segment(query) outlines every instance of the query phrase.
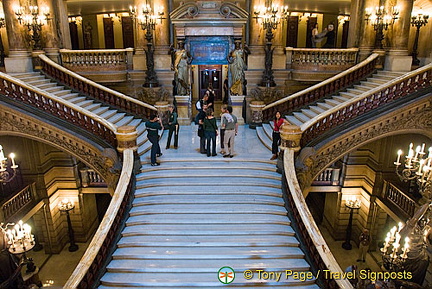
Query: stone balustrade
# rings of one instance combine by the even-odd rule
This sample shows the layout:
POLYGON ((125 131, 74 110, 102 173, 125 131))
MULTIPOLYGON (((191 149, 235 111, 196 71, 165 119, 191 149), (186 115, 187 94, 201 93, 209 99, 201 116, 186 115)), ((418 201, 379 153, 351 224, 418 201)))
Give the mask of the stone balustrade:
POLYGON ((298 48, 286 47, 287 63, 287 68, 295 70, 313 70, 311 71, 328 70, 341 71, 355 65, 357 61, 357 57, 359 49, 358 48, 342 49, 320 49, 298 48))
POLYGON ((93 169, 87 168, 85 168, 80 170, 81 183, 83 187, 106 187, 107 185, 104 179, 93 169))
POLYGON ((320 174, 319 174, 317 178, 313 181, 312 185, 339 185, 340 168, 327 168, 320 174))
POLYGON ((114 71, 133 70, 133 64, 132 58, 133 54, 133 48, 128 48, 124 49, 112 49, 78 50, 60 49, 61 61, 63 66, 74 71, 114 71))
POLYGON ((35 183, 33 183, 28 185, 9 199, 2 204, 1 207, 0 222, 6 222, 23 208, 27 205, 35 200, 35 194, 36 192, 35 187, 35 183))

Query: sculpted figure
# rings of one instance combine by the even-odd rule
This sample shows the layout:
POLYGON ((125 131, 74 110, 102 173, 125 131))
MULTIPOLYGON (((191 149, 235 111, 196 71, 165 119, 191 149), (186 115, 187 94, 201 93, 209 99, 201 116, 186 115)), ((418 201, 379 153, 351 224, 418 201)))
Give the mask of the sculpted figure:
POLYGON ((231 81, 230 90, 231 95, 243 95, 244 88, 245 82, 245 75, 244 71, 247 69, 246 62, 246 57, 250 52, 249 48, 245 45, 244 49, 241 48, 241 41, 236 39, 235 44, 235 49, 229 53, 227 59, 229 63, 229 69, 231 77, 231 81))
POLYGON ((170 50, 172 61, 172 65, 171 69, 175 72, 174 78, 175 84, 175 90, 178 95, 188 95, 190 86, 189 79, 189 71, 190 65, 193 59, 190 53, 185 48, 184 41, 180 40, 178 42, 178 49, 174 49, 171 45, 170 50))

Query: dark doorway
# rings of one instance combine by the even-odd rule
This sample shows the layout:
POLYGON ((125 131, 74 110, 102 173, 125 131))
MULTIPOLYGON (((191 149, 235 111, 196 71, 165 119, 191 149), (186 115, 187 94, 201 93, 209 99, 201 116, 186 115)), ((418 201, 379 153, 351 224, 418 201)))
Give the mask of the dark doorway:
POLYGON ((199 97, 202 98, 206 91, 209 85, 212 84, 213 88, 215 92, 215 100, 222 100, 222 84, 223 80, 221 79, 222 75, 222 65, 199 65, 199 97))
MULTIPOLYGON (((306 47, 308 48, 312 48, 312 31, 314 28, 317 22, 317 17, 309 17, 307 21, 306 39, 306 47)), ((318 28, 319 30, 321 29, 319 28, 318 28)))
POLYGON ((127 16, 122 16, 121 20, 122 26, 123 44, 123 48, 132 48, 134 47, 133 22, 131 17, 127 16))
POLYGON ((114 41, 114 37, 113 22, 111 18, 103 18, 104 32, 105 44, 105 48, 108 49, 114 49, 115 47, 114 41))
POLYGON ((299 17, 297 16, 289 16, 287 24, 287 35, 286 46, 288 47, 292 47, 297 48, 298 28, 299 21, 299 17))
POLYGON ((347 48, 348 35, 349 29, 349 21, 345 21, 342 28, 342 37, 341 48, 347 48))
POLYGON ((78 27, 76 23, 74 22, 69 22, 69 26, 70 32, 71 41, 72 49, 75 50, 79 49, 79 42, 78 31, 78 27))

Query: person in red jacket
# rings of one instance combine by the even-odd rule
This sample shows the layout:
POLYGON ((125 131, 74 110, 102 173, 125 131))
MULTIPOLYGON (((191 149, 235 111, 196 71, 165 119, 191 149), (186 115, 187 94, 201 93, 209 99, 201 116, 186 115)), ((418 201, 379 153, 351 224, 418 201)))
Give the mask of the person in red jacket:
POLYGON ((280 132, 280 128, 281 128, 283 124, 287 122, 284 118, 281 117, 281 114, 278 110, 275 115, 275 117, 273 121, 273 129, 272 140, 273 138, 272 147, 272 151, 273 155, 270 160, 274 160, 278 157, 279 147, 281 141, 280 132))

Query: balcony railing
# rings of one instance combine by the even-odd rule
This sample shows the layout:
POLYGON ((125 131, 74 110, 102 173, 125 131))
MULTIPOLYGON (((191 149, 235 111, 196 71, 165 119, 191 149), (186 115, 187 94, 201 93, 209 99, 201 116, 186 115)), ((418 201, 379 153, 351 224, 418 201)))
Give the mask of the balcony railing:
POLYGON ((327 71, 331 70, 340 71, 344 70, 356 64, 359 48, 341 49, 317 49, 297 48, 287 47, 286 49, 287 61, 287 68, 290 68, 294 70, 323 71, 327 71))
POLYGON ((404 212, 410 217, 414 216, 414 212, 418 209, 418 206, 414 200, 404 193, 394 185, 390 182, 384 181, 384 199, 389 201, 399 208, 402 212, 404 212))
POLYGON ((311 87, 288 96, 268 105, 263 108, 263 120, 266 121, 274 117, 275 113, 278 111, 284 114, 294 110, 311 104, 328 95, 330 95, 348 87, 372 74, 375 70, 376 62, 378 59, 379 54, 373 54, 364 61, 349 69, 311 87))
POLYGON ((85 187, 106 187, 107 185, 105 181, 95 170, 87 168, 80 170, 81 182, 82 186, 85 187))
POLYGON ((340 168, 327 168, 313 181, 312 185, 332 185, 336 186, 339 185, 340 168))
POLYGON ((35 183, 33 183, 28 185, 12 197, 6 201, 1 205, 1 209, 0 222, 6 222, 12 218, 12 217, 18 213, 27 205, 35 201, 36 196, 35 183))
POLYGON ((116 71, 131 70, 133 69, 132 64, 133 48, 128 48, 124 49, 114 49, 92 50, 77 50, 61 49, 60 51, 61 59, 63 66, 73 71, 83 72, 96 71, 116 71))

